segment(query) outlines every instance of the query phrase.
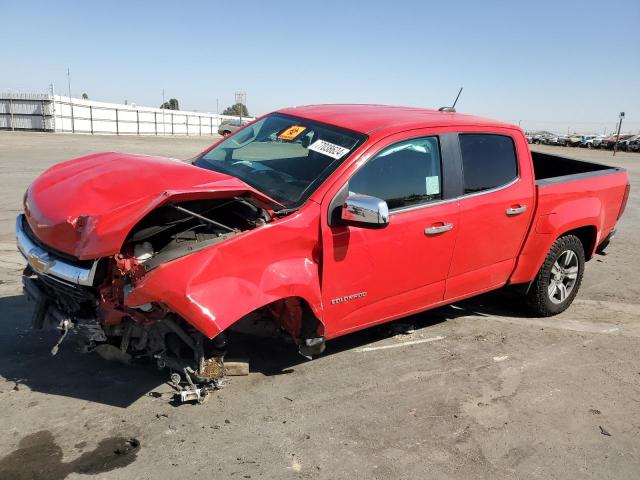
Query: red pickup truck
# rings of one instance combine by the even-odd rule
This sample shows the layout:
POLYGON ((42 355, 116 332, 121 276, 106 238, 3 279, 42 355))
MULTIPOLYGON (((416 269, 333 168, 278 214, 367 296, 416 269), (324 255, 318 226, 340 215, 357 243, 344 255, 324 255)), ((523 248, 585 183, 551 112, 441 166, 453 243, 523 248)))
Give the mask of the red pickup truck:
POLYGON ((283 109, 260 118, 217 143, 189 162, 125 153, 101 153, 57 164, 38 177, 28 188, 16 227, 18 247, 29 262, 23 276, 25 293, 36 302, 32 321, 36 328, 52 323, 64 333, 74 329, 88 351, 107 346, 130 358, 148 357, 192 383, 208 383, 220 378, 228 342, 234 332, 267 323, 291 335, 303 355, 311 357, 322 352, 328 339, 509 285, 517 285, 535 312, 543 317, 565 311, 578 293, 586 261, 607 247, 625 207, 630 188, 627 173, 622 169, 529 151, 523 131, 515 126, 453 112, 371 105, 320 105, 283 109))

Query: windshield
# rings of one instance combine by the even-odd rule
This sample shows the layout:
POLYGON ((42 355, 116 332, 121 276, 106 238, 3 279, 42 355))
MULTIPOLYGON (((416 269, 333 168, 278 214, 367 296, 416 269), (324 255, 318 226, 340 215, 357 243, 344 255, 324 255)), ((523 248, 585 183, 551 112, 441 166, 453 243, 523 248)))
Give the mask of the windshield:
POLYGON ((304 203, 315 190, 365 139, 364 135, 304 119, 278 114, 273 114, 259 120, 225 140, 211 150, 195 160, 194 165, 234 176, 274 199, 288 208, 296 208, 304 203))

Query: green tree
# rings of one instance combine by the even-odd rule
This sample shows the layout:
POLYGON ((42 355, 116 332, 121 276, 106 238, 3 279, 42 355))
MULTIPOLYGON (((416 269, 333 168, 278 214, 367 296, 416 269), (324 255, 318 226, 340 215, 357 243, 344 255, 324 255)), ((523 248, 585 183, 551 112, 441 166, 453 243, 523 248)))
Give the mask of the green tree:
POLYGON ((245 105, 238 103, 237 103, 232 106, 226 108, 222 113, 222 115, 237 116, 239 116, 241 113, 243 117, 249 117, 250 115, 245 105))
POLYGON ((162 109, 179 110, 179 103, 177 99, 173 98, 170 98, 168 102, 164 102, 160 107, 162 109))
POLYGON ((82 99, 87 100, 89 100, 89 97, 87 93, 83 93, 82 95, 82 99))

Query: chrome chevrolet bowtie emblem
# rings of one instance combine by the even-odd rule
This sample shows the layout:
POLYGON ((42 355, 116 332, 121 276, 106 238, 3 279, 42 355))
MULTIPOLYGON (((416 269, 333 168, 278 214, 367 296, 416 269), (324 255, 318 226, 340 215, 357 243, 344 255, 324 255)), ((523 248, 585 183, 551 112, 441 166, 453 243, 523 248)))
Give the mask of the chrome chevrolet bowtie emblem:
POLYGON ((50 259, 46 253, 38 255, 37 251, 34 249, 29 252, 27 256, 29 265, 33 268, 36 272, 43 273, 47 271, 54 265, 55 261, 50 259))

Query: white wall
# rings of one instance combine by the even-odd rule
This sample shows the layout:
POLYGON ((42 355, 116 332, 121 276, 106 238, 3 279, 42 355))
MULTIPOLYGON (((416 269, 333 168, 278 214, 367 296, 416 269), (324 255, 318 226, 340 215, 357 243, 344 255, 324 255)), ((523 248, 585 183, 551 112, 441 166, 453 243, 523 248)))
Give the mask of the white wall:
POLYGON ((193 111, 171 110, 149 107, 109 103, 71 98, 65 96, 55 95, 53 99, 54 106, 55 130, 61 132, 134 135, 190 135, 194 136, 216 134, 219 124, 226 119, 231 119, 235 117, 193 111))
POLYGON ((71 98, 66 96, 35 93, 0 93, 0 129, 22 130, 20 129, 96 134, 147 135, 183 135, 202 136, 216 134, 218 127, 223 120, 238 118, 210 113, 187 111, 178 111, 149 107, 101 102, 71 98))
POLYGON ((21 129, 36 130, 53 130, 54 126, 53 115, 53 104, 51 100, 51 96, 47 94, 31 93, 0 93, 0 129, 21 130, 21 129))

